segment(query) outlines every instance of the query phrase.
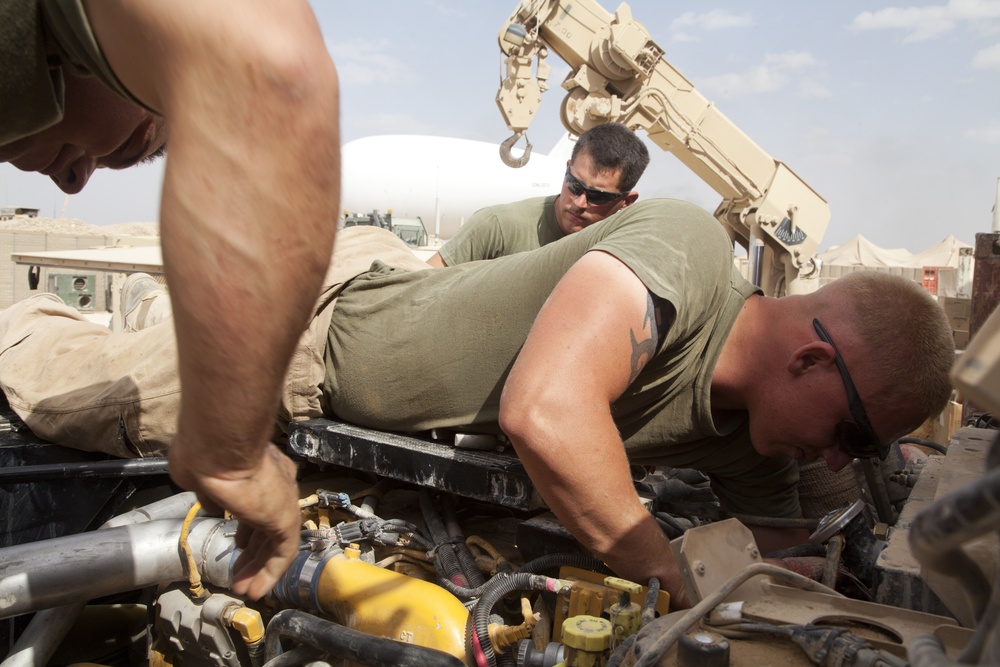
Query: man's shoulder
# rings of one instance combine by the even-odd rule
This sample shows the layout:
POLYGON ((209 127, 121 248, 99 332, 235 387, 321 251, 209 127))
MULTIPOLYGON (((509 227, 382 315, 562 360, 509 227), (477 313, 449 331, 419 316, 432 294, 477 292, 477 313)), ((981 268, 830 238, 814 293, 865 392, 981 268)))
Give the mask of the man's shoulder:
POLYGON ((544 197, 535 197, 508 203, 493 205, 484 209, 489 211, 498 219, 509 219, 513 217, 524 217, 528 218, 539 215, 548 207, 551 207, 558 195, 553 195, 544 197))
POLYGON ((723 228, 708 211, 691 203, 674 199, 648 199, 636 203, 604 221, 599 225, 593 225, 585 231, 594 235, 595 244, 614 244, 619 237, 633 239, 644 238, 654 243, 680 249, 686 246, 698 246, 699 252, 704 252, 713 246, 718 251, 732 253, 731 241, 723 228))
POLYGON ((666 198, 641 199, 608 220, 615 220, 627 224, 642 220, 655 220, 666 224, 677 221, 686 224, 705 224, 709 225, 718 224, 713 215, 700 206, 683 200, 666 198))
POLYGON ((651 293, 674 304, 693 303, 720 298, 733 284, 732 264, 733 254, 732 242, 722 227, 710 213, 692 204, 677 200, 647 200, 635 204, 598 225, 593 225, 577 234, 590 250, 602 251, 611 254, 631 269, 651 293))
POLYGON ((448 266, 483 259, 491 259, 538 247, 538 223, 552 209, 555 196, 531 198, 510 203, 494 205, 478 210, 439 251, 448 266))

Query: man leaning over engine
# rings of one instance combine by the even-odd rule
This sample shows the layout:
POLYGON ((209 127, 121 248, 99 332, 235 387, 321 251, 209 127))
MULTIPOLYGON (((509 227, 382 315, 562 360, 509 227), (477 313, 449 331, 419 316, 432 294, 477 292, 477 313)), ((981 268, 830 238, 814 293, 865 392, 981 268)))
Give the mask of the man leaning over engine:
MULTIPOLYGON (((649 200, 541 249, 492 260, 430 270, 388 231, 359 227, 341 233, 327 289, 287 376, 283 420, 325 416, 395 432, 450 428, 469 433, 506 433, 543 499, 577 539, 623 577, 642 582, 655 575, 674 596, 682 588, 667 538, 640 502, 629 472, 629 462, 698 469, 708 474, 725 510, 736 513, 797 517, 797 460, 821 458, 838 470, 856 456, 872 457, 945 406, 954 346, 945 313, 923 289, 901 278, 875 273, 854 273, 807 295, 765 298, 735 270, 730 239, 707 211, 677 200, 649 200)), ((13 407, 37 434, 52 441, 128 455, 161 453, 172 438, 177 398, 169 328, 163 324, 120 335, 88 322, 48 294, 13 305, 0 316, 0 384, 13 407), (62 353, 41 369, 31 362, 58 342, 62 353)))

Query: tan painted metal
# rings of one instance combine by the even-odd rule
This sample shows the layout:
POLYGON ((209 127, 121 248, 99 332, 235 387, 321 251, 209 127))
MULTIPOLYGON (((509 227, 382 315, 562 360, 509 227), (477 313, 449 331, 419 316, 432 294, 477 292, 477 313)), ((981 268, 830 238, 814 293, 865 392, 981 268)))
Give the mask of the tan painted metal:
MULTIPOLYGON (((833 592, 805 591, 774 583, 767 577, 761 576, 748 580, 726 599, 727 603, 741 602, 728 608, 729 617, 725 619, 721 613, 714 622, 730 623, 740 621, 765 622, 780 625, 826 625, 844 627, 871 642, 875 647, 905 658, 907 644, 917 634, 930 633, 941 639, 950 657, 956 658, 972 636, 972 630, 960 627, 955 619, 847 598, 833 592)), ((686 588, 693 601, 701 600, 743 569, 761 561, 751 532, 740 522, 730 519, 688 530, 674 549, 686 588)))
POLYGON ((829 219, 829 206, 825 200, 783 163, 777 161, 746 136, 665 59, 663 49, 653 41, 645 27, 633 19, 628 5, 623 3, 612 15, 593 0, 522 0, 500 31, 499 42, 506 59, 506 75, 495 98, 506 123, 519 139, 531 124, 545 90, 550 69, 546 59, 551 50, 572 68, 561 86, 568 92, 561 107, 562 122, 569 131, 578 135, 596 124, 619 121, 634 129, 644 129, 657 146, 672 153, 724 198, 714 213, 734 241, 748 249, 759 238, 765 246, 760 287, 769 295, 810 291, 813 286, 802 281, 818 276, 818 266, 814 260, 829 219))

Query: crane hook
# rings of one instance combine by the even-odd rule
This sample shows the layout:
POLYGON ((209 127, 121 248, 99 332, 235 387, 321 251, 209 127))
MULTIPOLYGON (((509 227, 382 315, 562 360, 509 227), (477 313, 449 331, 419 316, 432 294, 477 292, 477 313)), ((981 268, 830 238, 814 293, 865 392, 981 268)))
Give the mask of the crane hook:
POLYGON ((518 168, 522 167, 528 163, 532 149, 532 145, 523 132, 515 132, 512 136, 502 142, 499 151, 502 161, 508 166, 514 168, 518 168), (526 144, 523 154, 518 158, 511 157, 511 149, 520 139, 524 136, 526 144))

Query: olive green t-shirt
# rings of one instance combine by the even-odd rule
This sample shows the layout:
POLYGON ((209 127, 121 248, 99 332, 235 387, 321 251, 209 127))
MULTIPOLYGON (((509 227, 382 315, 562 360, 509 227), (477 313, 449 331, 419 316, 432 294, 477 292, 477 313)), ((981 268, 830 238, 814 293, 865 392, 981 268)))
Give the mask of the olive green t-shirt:
POLYGON ((730 511, 795 516, 798 512, 795 465, 789 459, 761 457, 746 438, 746 414, 736 414, 723 425, 713 422, 710 400, 711 376, 726 338, 745 300, 757 290, 735 271, 730 240, 712 216, 696 206, 676 200, 646 200, 601 223, 530 252, 420 272, 403 272, 376 261, 370 270, 351 281, 338 298, 331 324, 326 354, 325 406, 338 418, 364 426, 402 432, 448 427, 466 432, 498 433, 499 400, 503 384, 542 304, 568 269, 590 249, 610 253, 628 266, 654 295, 673 308, 672 321, 655 355, 612 408, 629 457, 636 462, 698 468, 711 476, 717 493, 730 511))
POLYGON ((555 201, 559 195, 534 198, 512 203, 487 207, 477 211, 439 251, 446 264, 450 266, 477 260, 492 259, 535 249, 560 239, 563 235, 556 222, 555 213, 555 201))
POLYGON ((63 74, 65 69, 79 76, 93 75, 128 100, 139 103, 122 85, 106 62, 88 22, 80 0, 1 0, 0 5, 0 146, 53 126, 62 119, 64 104, 63 74))

